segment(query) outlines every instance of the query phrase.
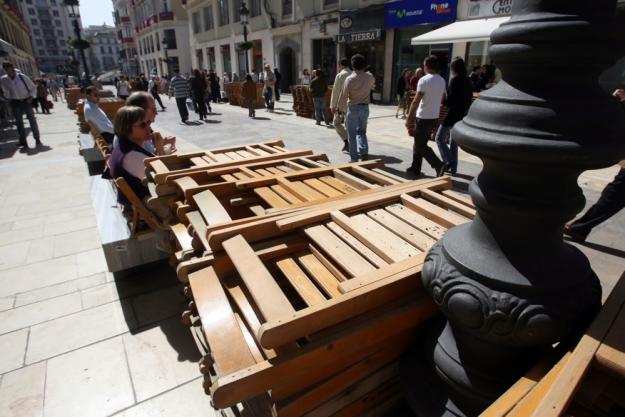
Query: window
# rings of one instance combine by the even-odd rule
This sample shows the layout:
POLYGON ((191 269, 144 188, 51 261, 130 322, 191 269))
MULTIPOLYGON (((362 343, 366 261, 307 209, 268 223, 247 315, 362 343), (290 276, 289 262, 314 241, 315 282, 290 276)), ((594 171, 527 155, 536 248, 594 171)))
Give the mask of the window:
POLYGON ((160 51, 160 42, 159 33, 157 32, 155 33, 156 41, 156 47, 157 51, 160 51))
POLYGON ((54 10, 53 9, 52 14, 54 17, 59 17, 59 13, 58 10, 54 10))
POLYGON ((41 33, 42 32, 38 29, 33 29, 34 36, 35 35, 40 35, 41 33))
POLYGON ((59 46, 65 46, 66 41, 62 39, 61 38, 58 42, 59 46))
POLYGON ((62 38, 63 36, 64 38, 64 32, 61 30, 57 30, 57 35, 62 38))
POLYGON ((108 53, 111 54, 113 53, 112 47, 110 46, 108 46, 108 53))
POLYGON ((230 46, 228 45, 222 45, 221 47, 221 51, 223 66, 223 71, 227 73, 227 74, 231 74, 232 70, 230 52, 230 46))
POLYGON ((192 23, 193 33, 196 34, 200 32, 201 31, 201 27, 200 12, 194 12, 192 15, 192 23))
POLYGON ((28 4, 32 4, 32 0, 26 0, 27 5, 28 4))
POLYGON ((228 0, 218 0, 219 12, 219 25, 221 26, 228 25, 229 23, 229 4, 228 0))
POLYGON ((41 56, 45 56, 46 54, 44 50, 39 50, 39 55, 41 56))
POLYGON ((215 69, 215 49, 214 47, 210 47, 206 49, 208 60, 208 69, 215 69))
POLYGON ((250 13, 250 17, 254 17, 262 15, 261 14, 261 0, 250 0, 249 5, 250 13))
POLYGON ((174 29, 168 29, 164 30, 164 40, 166 41, 168 49, 177 49, 176 34, 174 29))
POLYGON ((282 16, 284 17, 288 17, 292 16, 292 0, 282 0, 282 16))
POLYGON ((210 6, 204 8, 203 10, 204 30, 207 31, 212 30, 214 26, 213 25, 213 14, 212 5, 208 5, 210 6))
POLYGON ((59 27, 61 26, 61 21, 59 20, 55 20, 55 24, 58 28, 59 27))
POLYGON ((31 22, 33 25, 37 25, 38 22, 37 19, 33 18, 32 20, 31 18, 31 22))
POLYGON ((35 9, 31 8, 29 8, 28 11, 29 14, 32 15, 36 15, 35 9))
POLYGON ((241 7, 241 4, 242 0, 233 0, 233 13, 234 13, 233 17, 233 21, 235 22, 239 22, 240 20, 240 15, 239 11, 241 7))
POLYGON ((333 7, 338 6, 339 1, 337 0, 324 0, 324 8, 329 8, 333 7))
POLYGON ((160 12, 162 13, 164 12, 168 12, 170 11, 170 7, 169 0, 162 0, 161 4, 161 8, 160 12))
POLYGON ((42 46, 43 44, 42 40, 40 39, 36 39, 36 41, 35 41, 37 46, 42 46))
POLYGON ((104 46, 100 46, 100 51, 103 55, 105 52, 105 48, 104 46))

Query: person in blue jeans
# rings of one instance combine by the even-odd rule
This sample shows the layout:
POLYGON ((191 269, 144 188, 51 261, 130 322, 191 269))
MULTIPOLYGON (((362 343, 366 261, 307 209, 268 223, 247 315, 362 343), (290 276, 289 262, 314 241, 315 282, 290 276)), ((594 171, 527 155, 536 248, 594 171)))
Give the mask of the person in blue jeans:
POLYGON ((339 97, 339 107, 347 108, 345 123, 348 136, 348 140, 350 159, 353 163, 359 160, 366 160, 368 157, 368 143, 366 134, 369 112, 370 92, 374 85, 375 81, 372 75, 364 72, 365 66, 365 60, 362 55, 357 54, 351 57, 351 62, 353 70, 352 74, 347 77, 339 97))
POLYGON ((450 66, 452 77, 448 87, 444 105, 448 108, 448 112, 444 120, 439 127, 435 136, 435 140, 446 167, 452 174, 456 174, 458 162, 458 145, 453 141, 452 134, 452 127, 465 116, 472 102, 473 87, 470 79, 468 76, 464 60, 460 58, 456 58, 452 62, 450 66), (448 133, 448 143, 445 143, 445 137, 448 133))

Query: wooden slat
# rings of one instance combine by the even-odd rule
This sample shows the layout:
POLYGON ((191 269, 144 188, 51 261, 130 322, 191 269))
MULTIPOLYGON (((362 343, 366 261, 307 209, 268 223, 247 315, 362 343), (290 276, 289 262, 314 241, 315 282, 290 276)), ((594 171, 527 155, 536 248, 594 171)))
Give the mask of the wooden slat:
POLYGON ((230 204, 233 206, 241 206, 253 204, 260 202, 261 200, 259 197, 253 194, 249 194, 251 195, 244 195, 230 199, 230 204))
POLYGON ((321 181, 331 186, 344 194, 347 194, 359 191, 359 189, 355 188, 340 180, 331 176, 326 176, 319 178, 321 181))
POLYGON ((207 167, 210 165, 207 161, 200 157, 194 157, 190 159, 191 163, 197 167, 207 167))
POLYGON ((271 146, 269 146, 266 144, 259 144, 256 146, 253 147, 255 148, 259 148, 265 151, 270 154, 273 154, 280 153, 280 151, 271 146))
POLYGON ((258 174, 262 176, 271 176, 272 174, 272 173, 263 168, 256 168, 254 171, 258 174))
POLYGON ((382 267, 389 264, 374 252, 366 246, 360 241, 336 223, 332 221, 326 223, 326 227, 327 227, 338 236, 359 253, 366 259, 378 267, 382 267))
POLYGON ((234 172, 233 171, 232 176, 234 176, 236 180, 242 180, 251 178, 252 176, 245 174, 247 173, 241 172, 234 172))
POLYGON ((206 238, 206 226, 205 221, 199 211, 190 211, 186 213, 187 220, 188 219, 190 224, 193 228, 195 232, 195 236, 199 239, 202 245, 204 250, 210 249, 209 243, 206 238))
POLYGON ((437 241, 398 218, 384 209, 375 209, 367 212, 367 215, 394 233, 418 248, 419 250, 427 252, 437 241))
POLYGON ((223 181, 236 182, 237 180, 237 179, 234 175, 230 174, 223 174, 225 175, 221 175, 220 177, 223 181))
POLYGON ((192 238, 189 234, 187 229, 182 223, 178 223, 170 226, 171 231, 174 235, 180 247, 183 252, 192 250, 192 238))
POLYGON ((305 273, 292 258, 285 258, 276 262, 276 266, 280 269, 285 276, 292 285, 296 291, 308 306, 316 305, 326 301, 326 299, 308 277, 305 273))
POLYGON ((476 208, 469 196, 462 194, 454 190, 445 190, 441 193, 449 198, 454 200, 467 206, 472 208, 476 208))
POLYGON ((333 197, 342 195, 342 193, 332 187, 331 187, 326 184, 315 178, 311 178, 313 179, 309 179, 302 181, 307 185, 322 194, 328 197, 333 197))
POLYGON ((334 276, 336 280, 340 282, 344 282, 348 280, 348 277, 327 257, 315 246, 311 244, 308 245, 310 251, 329 272, 334 276))
POLYGON ((313 253, 307 253, 309 254, 298 255, 298 260, 302 266, 308 273, 313 278, 326 294, 329 297, 335 297, 341 295, 338 289, 338 285, 339 283, 336 278, 317 258, 313 253))
POLYGON ((366 273, 374 269, 372 265, 345 243, 341 240, 328 229, 321 225, 304 228, 304 231, 327 255, 339 264, 341 268, 353 277, 366 273))
POLYGON ((190 177, 186 176, 185 177, 177 178, 174 182, 178 188, 179 188, 183 195, 185 194, 186 190, 193 188, 198 186, 198 183, 190 177))
POLYGON ((408 180, 397 175, 391 173, 383 169, 379 168, 373 168, 372 171, 376 172, 382 175, 386 176, 395 180, 399 183, 403 183, 408 182, 408 180))
POLYGON ((379 186, 376 184, 372 184, 368 182, 354 176, 346 172, 339 169, 334 169, 333 171, 334 177, 340 180, 357 189, 362 190, 375 188, 379 186))
POLYGON ((455 200, 430 190, 422 190, 420 194, 425 199, 431 202, 440 206, 445 207, 457 213, 470 219, 475 218, 476 210, 456 201, 455 200))
POLYGON ((240 235, 223 242, 223 246, 225 251, 234 265, 241 278, 265 320, 272 320, 287 316, 295 311, 290 303, 272 276, 246 241, 240 235))
POLYGON ((245 159, 243 158, 235 151, 231 151, 229 152, 225 152, 224 154, 233 160, 238 161, 245 159))
POLYGON ((258 147, 246 146, 245 149, 249 152, 259 156, 269 155, 269 153, 262 149, 258 147))
POLYGON ((261 198, 270 206, 276 208, 284 208, 289 206, 289 203, 281 197, 269 187, 261 187, 254 190, 255 193, 261 198))
POLYGON ((373 220, 362 214, 349 217, 339 211, 331 212, 332 219, 339 225, 353 235, 370 249, 387 262, 396 262, 412 256, 416 256, 421 252, 404 240, 373 220))
POLYGON ((275 193, 276 193, 290 204, 294 204, 301 203, 303 200, 300 199, 296 196, 291 193, 282 186, 280 185, 274 185, 270 187, 275 193))
POLYGON ((228 374, 257 363, 253 357, 231 309, 218 277, 212 268, 208 267, 189 275, 189 281, 191 285, 199 315, 203 325, 204 333, 219 372, 223 374, 228 374))
POLYGON ((292 169, 297 170, 305 170, 309 168, 294 161, 292 161, 288 160, 284 162, 284 165, 292 169))
POLYGON ((324 195, 316 191, 302 182, 298 181, 290 181, 284 178, 278 178, 277 183, 295 195, 299 198, 305 201, 313 201, 323 199, 325 198, 324 195))
POLYGON ((236 153, 243 158, 246 159, 255 158, 253 157, 258 156, 254 153, 251 153, 245 150, 241 149, 242 150, 237 150, 236 153))
POLYGON ((270 173, 276 175, 280 175, 284 172, 274 167, 267 167, 266 170, 270 172, 270 173))
POLYGON ((251 169, 246 166, 241 166, 239 169, 241 173, 243 173, 247 175, 248 177, 253 178, 260 176, 257 174, 251 169))
POLYGON ((158 159, 156 159, 149 162, 149 165, 153 171, 157 174, 165 174, 169 172, 169 170, 162 160, 158 159))
POLYGON ((451 212, 429 202, 421 198, 417 199, 408 195, 402 195, 401 199, 404 205, 425 217, 448 228, 456 226, 468 222, 468 220, 455 213, 451 212))
POLYGON ((379 184, 386 185, 391 185, 400 183, 406 181, 398 181, 389 177, 372 171, 372 170, 356 166, 355 165, 352 169, 354 172, 364 177, 374 181, 379 184))
POLYGON ((231 218, 220 202, 210 190, 206 190, 192 196, 192 198, 198 207, 200 212, 206 221, 207 224, 215 224, 229 222, 231 218))
POLYGON ((231 162, 234 160, 225 153, 215 153, 214 156, 218 161, 222 163, 231 162))
POLYGON ((431 237, 435 240, 440 240, 448 229, 422 216, 410 209, 400 204, 393 204, 385 207, 385 209, 408 224, 416 228, 425 234, 431 237))

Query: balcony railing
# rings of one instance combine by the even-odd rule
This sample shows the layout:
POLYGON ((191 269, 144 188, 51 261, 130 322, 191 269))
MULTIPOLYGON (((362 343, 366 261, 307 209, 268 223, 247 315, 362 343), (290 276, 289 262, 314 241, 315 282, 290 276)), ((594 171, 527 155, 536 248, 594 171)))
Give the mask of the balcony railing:
POLYGON ((166 12, 161 12, 159 15, 159 17, 161 21, 168 20, 174 20, 174 13, 170 11, 166 12))
POLYGON ((122 22, 126 23, 131 21, 130 16, 121 16, 121 22, 122 22))

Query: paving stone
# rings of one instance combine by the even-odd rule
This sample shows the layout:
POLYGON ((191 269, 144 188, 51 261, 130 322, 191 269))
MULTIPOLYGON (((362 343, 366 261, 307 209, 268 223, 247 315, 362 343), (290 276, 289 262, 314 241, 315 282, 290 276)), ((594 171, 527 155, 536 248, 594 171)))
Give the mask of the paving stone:
POLYGON ((107 282, 107 283, 90 288, 81 291, 83 303, 83 308, 90 308, 119 300, 119 295, 116 283, 114 282, 107 282))
MULTIPOLYGON (((31 240, 39 238, 43 236, 43 229, 39 226, 35 226, 33 227, 29 227, 17 230, 13 230, 6 232, 0 233, 0 244, 2 246, 31 240)), ((0 216, 2 215, 0 212, 0 216)))
POLYGON ((3 352, 0 356, 0 375, 18 368, 23 365, 28 336, 28 328, 9 333, 0 336, 0 352, 3 352))
POLYGON ((46 362, 41 362, 3 375, 0 387, 0 416, 7 417, 43 417, 44 390, 46 375, 46 362))
POLYGON ((48 260, 6 270, 0 272, 0 297, 30 291, 39 288, 56 284, 77 278, 77 272, 76 259, 74 255, 48 260))
POLYGON ((54 239, 51 235, 47 237, 43 237, 29 242, 30 243, 27 254, 26 263, 31 263, 40 262, 46 260, 52 259, 54 255, 54 239))
POLYGON ((8 222, 6 222, 0 223, 0 233, 3 232, 9 231, 12 229, 14 221, 10 221, 8 222))
POLYGON ((76 292, 59 297, 0 312, 0 334, 6 333, 23 328, 79 311, 82 309, 81 296, 76 292))
POLYGON ((26 261, 27 256, 29 247, 31 242, 26 241, 7 245, 3 246, 0 246, 0 269, 6 269, 21 265, 23 265, 26 261))
POLYGON ((123 335, 130 370, 138 402, 142 401, 198 377, 198 362, 200 358, 197 348, 188 329, 181 325, 177 317, 159 323, 154 327, 140 333, 123 335))
POLYGON ((44 413, 46 417, 104 417, 123 409, 135 403, 131 383, 128 373, 123 345, 121 337, 117 337, 49 360, 46 380, 45 401, 44 413))
POLYGON ((97 228, 87 229, 54 236, 54 257, 57 257, 84 252, 100 247, 101 245, 97 228))
POLYGON ((1 297, 0 300, 0 311, 8 310, 9 309, 13 308, 13 307, 15 303, 15 297, 11 296, 12 297, 1 297))
POLYGON ((97 248, 83 252, 76 253, 77 270, 78 276, 87 276, 107 271, 108 271, 108 268, 105 257, 98 237, 97 248))
POLYGON ((136 405, 120 413, 114 415, 113 417, 203 417, 220 417, 220 414, 211 407, 210 402, 210 397, 203 392, 201 377, 172 390, 156 397, 136 405))
MULTIPOLYGON (((67 294, 92 287, 97 286, 106 282, 107 278, 106 273, 99 273, 93 275, 38 289, 17 295, 15 298, 15 307, 33 303, 43 300, 67 294)), ((87 308, 84 304, 82 308, 87 308)))
POLYGON ((89 309, 37 325, 32 326, 26 358, 27 364, 51 357, 127 332, 130 327, 136 326, 134 317, 130 306, 125 303, 114 302, 97 307, 89 309))
POLYGON ((97 226, 95 216, 84 216, 86 217, 77 218, 65 221, 58 222, 54 222, 46 223, 44 227, 44 235, 47 236, 62 234, 69 233, 67 232, 77 231, 85 229, 93 228, 97 226))

